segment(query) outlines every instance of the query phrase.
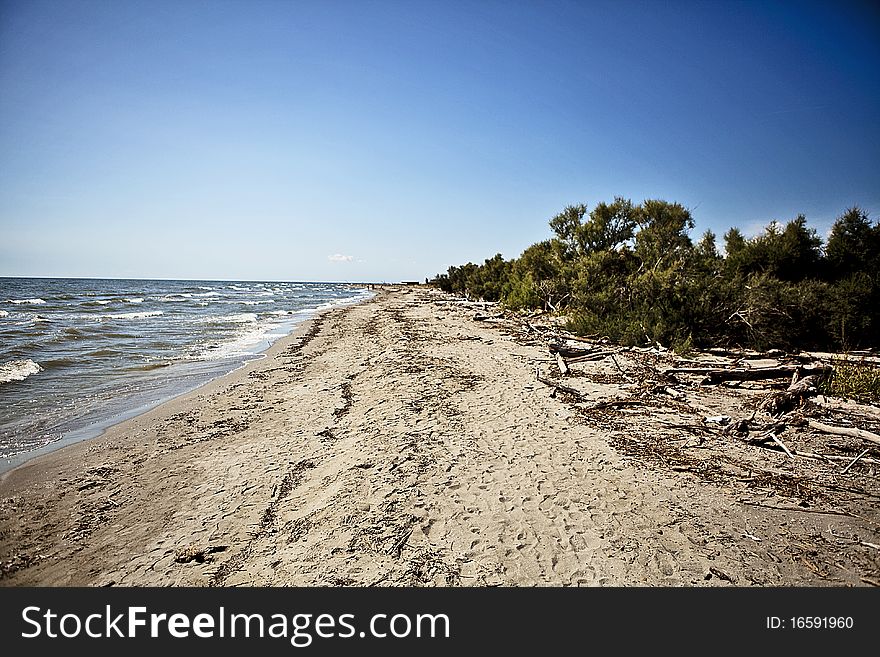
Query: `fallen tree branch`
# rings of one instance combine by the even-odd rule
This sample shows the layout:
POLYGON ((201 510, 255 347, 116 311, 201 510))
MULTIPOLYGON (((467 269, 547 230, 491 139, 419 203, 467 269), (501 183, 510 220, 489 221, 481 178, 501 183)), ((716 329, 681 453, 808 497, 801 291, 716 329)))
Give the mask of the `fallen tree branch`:
POLYGON ((611 351, 601 351, 568 358, 569 362, 575 363, 580 362, 601 360, 609 356, 613 357, 615 352, 611 351))
POLYGON ((570 369, 561 353, 557 352, 556 357, 558 367, 562 376, 566 376, 569 373, 570 369))
MULTIPOLYGON (((819 454, 795 449, 794 454, 802 457, 823 460, 827 462, 832 461, 852 461, 852 458, 848 456, 833 455, 827 454, 819 454)), ((871 458, 866 458, 862 457, 862 462, 876 465, 880 465, 880 460, 871 458)))
POLYGON ((849 471, 851 467, 869 452, 871 448, 866 448, 849 463, 841 472, 841 474, 845 474, 849 471))
POLYGON ((561 391, 575 397, 577 401, 581 401, 584 395, 580 391, 545 378, 541 377, 540 372, 540 367, 535 368, 536 381, 537 381, 547 386, 554 388, 551 396, 555 395, 557 391, 561 391))
POLYGON ((634 379, 628 375, 626 373, 621 367, 616 359, 614 353, 610 353, 611 357, 616 367, 624 378, 629 381, 632 382, 634 379))
POLYGON ((832 371, 832 367, 826 366, 807 367, 795 366, 778 366, 780 367, 758 368, 748 369, 744 368, 726 369, 702 368, 672 368, 666 370, 662 373, 666 375, 677 374, 687 374, 702 375, 706 377, 702 384, 716 384, 726 381, 753 381, 780 378, 787 378, 796 373, 800 376, 814 375, 818 377, 825 375, 832 371))
POLYGON ((839 427, 829 425, 813 420, 807 420, 808 426, 821 432, 831 434, 862 439, 880 445, 880 435, 864 430, 855 428, 839 427))
POLYGON ((794 459, 794 457, 792 453, 787 447, 776 435, 771 432, 769 435, 769 438, 782 448, 784 452, 789 456, 787 457, 794 459))
POLYGON ((800 405, 805 397, 816 394, 816 375, 807 376, 798 381, 797 378, 798 373, 796 370, 793 375, 792 383, 787 390, 783 391, 770 393, 759 405, 759 408, 766 411, 772 416, 777 416, 787 412, 800 405))
POLYGON ((824 510, 808 508, 796 506, 771 505, 763 504, 749 500, 737 500, 739 503, 751 506, 776 510, 781 511, 793 511, 809 513, 813 513, 831 515, 837 515, 858 518, 862 517, 845 511, 831 510, 824 510))

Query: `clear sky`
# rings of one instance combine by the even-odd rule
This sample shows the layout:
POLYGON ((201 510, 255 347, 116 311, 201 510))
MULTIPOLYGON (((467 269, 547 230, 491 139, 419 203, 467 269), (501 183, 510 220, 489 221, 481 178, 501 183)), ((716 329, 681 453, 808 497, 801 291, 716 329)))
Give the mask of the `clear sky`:
POLYGON ((455 265, 501 253, 508 259, 550 234, 547 221, 568 204, 658 197, 690 207, 698 224, 694 237, 709 227, 721 236, 733 224, 752 234, 773 219, 785 221, 803 212, 821 234, 852 204, 880 216, 880 11, 872 2, 672 2, 296 1, 0 1, 0 275, 358 281, 423 279, 455 265))

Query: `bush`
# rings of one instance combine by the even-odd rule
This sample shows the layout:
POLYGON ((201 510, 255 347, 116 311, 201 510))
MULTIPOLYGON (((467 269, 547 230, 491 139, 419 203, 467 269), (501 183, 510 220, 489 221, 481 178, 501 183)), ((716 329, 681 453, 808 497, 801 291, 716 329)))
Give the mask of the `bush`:
POLYGON ((648 199, 638 206, 618 196, 611 204, 600 203, 588 214, 586 205, 570 205, 549 221, 555 236, 526 248, 520 257, 506 262, 499 254, 479 265, 468 263, 435 277, 434 285, 470 298, 499 301, 511 309, 542 309, 567 315, 569 330, 579 334, 604 336, 623 344, 659 343, 680 350, 717 345, 756 348, 843 350, 877 346, 880 323, 880 227, 857 208, 849 209, 834 225, 827 248, 802 214, 785 224, 771 221, 761 235, 747 239, 734 227, 724 235, 726 256, 719 254, 712 231, 707 231, 695 246, 688 233, 695 225, 689 210, 680 204, 648 199))
POLYGON ((864 358, 854 359, 845 356, 839 359, 832 359, 833 372, 831 376, 821 387, 823 393, 840 397, 854 399, 861 402, 880 402, 880 367, 866 362, 864 358))

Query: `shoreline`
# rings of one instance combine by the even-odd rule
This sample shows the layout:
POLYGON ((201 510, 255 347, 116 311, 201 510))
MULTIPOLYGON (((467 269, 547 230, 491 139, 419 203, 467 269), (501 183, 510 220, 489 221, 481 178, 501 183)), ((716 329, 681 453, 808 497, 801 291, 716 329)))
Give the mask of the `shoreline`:
POLYGON ((305 324, 322 314, 333 310, 369 300, 372 296, 356 300, 346 299, 341 302, 325 307, 310 308, 305 318, 292 324, 290 332, 270 342, 266 348, 256 352, 250 357, 233 366, 230 370, 218 373, 202 383, 184 386, 181 390, 172 393, 155 401, 133 407, 81 427, 67 431, 56 440, 36 449, 16 454, 0 459, 0 484, 14 470, 27 464, 32 461, 83 442, 98 439, 115 426, 125 423, 169 403, 196 392, 220 379, 231 375, 252 363, 271 357, 271 351, 279 343, 291 337, 305 324))
MULTIPOLYGON (((50 444, 36 451, 47 450, 46 452, 30 457, 18 464, 0 472, 0 492, 7 479, 17 480, 30 475, 14 474, 19 470, 53 468, 53 456, 57 456, 57 460, 73 461, 82 455, 78 453, 67 455, 55 453, 80 447, 80 452, 91 454, 97 450, 102 439, 111 440, 142 429, 142 425, 148 425, 168 416, 179 406, 188 406, 201 394, 209 394, 224 386, 238 384, 238 379, 247 376, 249 369, 256 366, 263 361, 274 357, 281 351, 308 332, 311 324, 324 314, 343 309, 356 304, 348 303, 317 310, 310 316, 295 324, 292 331, 276 340, 266 349, 258 353, 258 357, 246 360, 233 369, 189 390, 174 395, 157 403, 142 411, 132 410, 135 414, 110 423, 93 436, 76 440, 72 442, 55 447, 50 444)), ((370 301, 371 297, 356 303, 364 303, 370 301)), ((75 431, 86 431, 91 427, 85 427, 75 431)), ((63 438, 56 442, 65 443, 63 438)))
MULTIPOLYGON (((358 304, 329 309, 274 343, 264 357, 110 429, 101 436, 40 456, 9 472, 0 483, 0 586, 863 586, 880 572, 875 553, 860 544, 818 540, 833 520, 835 536, 858 535, 864 543, 876 542, 877 510, 869 500, 834 500, 837 515, 806 514, 782 488, 772 496, 751 487, 739 470, 805 475, 806 460, 790 463, 783 454, 767 464, 766 450, 721 441, 680 453, 706 461, 657 461, 683 444, 663 427, 693 417, 676 399, 590 415, 534 377, 536 366, 545 376, 554 366, 545 344, 533 335, 520 335, 505 319, 475 320, 475 306, 435 291, 393 286, 358 304), (716 479, 720 457, 743 459, 726 479, 716 479), (807 558, 798 545, 814 546, 807 558), (830 571, 835 559, 847 568, 830 571)), ((620 398, 632 388, 611 362, 588 362, 568 382, 593 402, 620 398)), ((692 409, 727 403, 716 389, 687 391, 692 409)), ((634 352, 617 356, 617 367, 639 365, 634 352)))

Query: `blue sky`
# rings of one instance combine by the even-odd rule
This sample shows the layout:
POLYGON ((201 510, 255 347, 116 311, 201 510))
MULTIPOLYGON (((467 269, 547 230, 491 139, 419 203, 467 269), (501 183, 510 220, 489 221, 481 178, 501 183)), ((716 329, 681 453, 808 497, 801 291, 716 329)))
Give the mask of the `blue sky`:
POLYGON ((390 2, 0 1, 0 275, 358 281, 423 279, 455 265, 501 253, 508 259, 550 234, 546 221, 568 204, 659 197, 692 208, 699 233, 710 227, 719 235, 735 225, 752 234, 773 219, 784 221, 802 212, 822 234, 847 207, 857 205, 880 218, 880 10, 868 2, 390 2))

